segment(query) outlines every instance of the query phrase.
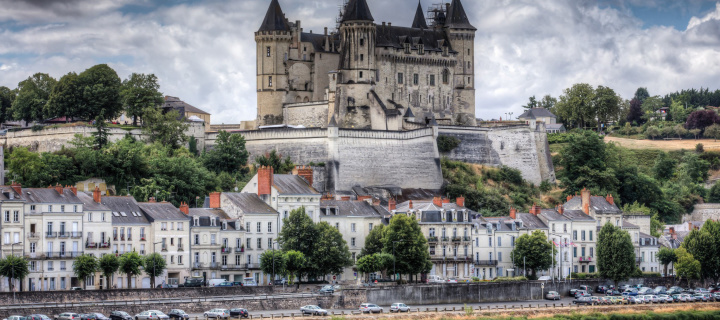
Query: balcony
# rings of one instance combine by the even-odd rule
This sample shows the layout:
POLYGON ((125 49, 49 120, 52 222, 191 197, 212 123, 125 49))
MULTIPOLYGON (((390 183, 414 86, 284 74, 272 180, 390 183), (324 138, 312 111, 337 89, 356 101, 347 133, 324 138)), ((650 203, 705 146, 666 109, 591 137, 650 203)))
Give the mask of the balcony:
POLYGON ((125 241, 125 236, 126 235, 122 234, 120 236, 120 241, 125 241))
POLYGON ((130 235, 127 236, 127 241, 132 241, 132 236, 130 235))
POLYGON ((69 238, 70 236, 70 232, 69 232, 62 231, 58 233, 58 237, 61 238, 69 238))
POLYGON ((192 265, 193 268, 195 269, 199 269, 204 267, 204 264, 200 262, 194 262, 192 265))
POLYGON ((638 257, 637 259, 636 257, 636 264, 639 264, 645 261, 644 260, 642 257, 638 257))
POLYGON ((84 232, 71 232, 70 235, 71 238, 81 238, 83 233, 84 232))
POLYGON ((45 234, 46 238, 57 238, 58 234, 57 232, 46 232, 45 234))
POLYGON ((463 241, 472 241, 470 236, 464 236, 463 239, 463 241))
POLYGON ((236 247, 235 250, 236 253, 243 253, 244 251, 244 247, 236 247))
POLYGON ((232 247, 225 247, 221 248, 221 253, 231 253, 232 251, 232 247))
POLYGON ((99 244, 94 242, 86 242, 86 243, 85 247, 88 248, 98 248, 99 244))
POLYGON ((431 250, 430 253, 431 256, 434 256, 436 252, 436 251, 431 250))
POLYGON ((47 269, 45 270, 50 271, 54 271, 54 267, 47 267, 47 269))
POLYGON ((161 251, 166 251, 168 250, 167 245, 163 244, 161 247, 161 251))
POLYGON ((145 234, 141 234, 140 237, 140 241, 146 241, 146 236, 145 234))
POLYGON ((579 257, 579 262, 582 263, 589 263, 593 261, 592 258, 593 257, 579 257))
POLYGON ((45 255, 47 259, 70 259, 75 258, 83 254, 83 252, 81 251, 61 251, 57 252, 49 251, 51 252, 46 252, 45 255))
POLYGON ((210 269, 218 269, 220 265, 219 264, 218 262, 211 262, 210 265, 210 269))
POLYGON ((258 269, 260 268, 260 264, 254 263, 247 263, 246 265, 246 269, 258 269))
POLYGON ((36 240, 40 238, 40 233, 35 232, 31 232, 27 234, 27 238, 31 240, 36 240))
POLYGON ((113 241, 118 241, 118 235, 113 235, 113 241))
POLYGON ((222 265, 221 268, 223 270, 244 270, 246 266, 245 264, 238 264, 236 265, 222 265))
POLYGON ((450 238, 449 237, 445 237, 445 236, 441 238, 441 241, 446 242, 450 241, 450 238))
POLYGON ((182 244, 178 244, 178 248, 177 251, 184 251, 184 248, 182 244))
POLYGON ((34 252, 30 253, 26 253, 25 256, 26 258, 31 259, 44 259, 45 257, 45 255, 41 253, 37 253, 34 252))
POLYGON ((99 242, 99 247, 102 248, 109 248, 110 246, 110 242, 101 242, 100 244, 99 242))
POLYGON ((433 243, 439 242, 438 241, 438 237, 434 236, 430 236, 427 238, 428 242, 433 243))
POLYGON ((498 260, 475 260, 475 266, 497 266, 498 262, 498 260))
POLYGON ((452 238, 452 242, 460 242, 462 238, 457 236, 456 236, 452 238))

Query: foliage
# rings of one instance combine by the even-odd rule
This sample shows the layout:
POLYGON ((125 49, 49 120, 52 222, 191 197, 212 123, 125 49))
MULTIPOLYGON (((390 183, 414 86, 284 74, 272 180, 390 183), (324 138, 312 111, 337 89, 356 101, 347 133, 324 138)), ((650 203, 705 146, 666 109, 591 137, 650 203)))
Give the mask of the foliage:
POLYGON ((119 115, 122 110, 122 105, 120 101, 120 93, 121 81, 116 72, 106 64, 99 64, 88 69, 79 74, 77 80, 78 89, 81 93, 81 101, 76 114, 71 116, 76 116, 88 120, 93 119, 104 120, 113 119, 119 115))
POLYGON ((658 180, 665 181, 671 179, 675 173, 675 169, 678 161, 668 156, 668 154, 663 152, 659 156, 655 161, 653 169, 654 177, 658 180))
POLYGON ((644 114, 643 117, 648 120, 652 120, 656 118, 662 120, 662 118, 658 117, 657 111, 664 106, 662 99, 658 96, 652 96, 654 97, 649 97, 644 100, 641 107, 644 114))
POLYGON ((715 111, 709 110, 702 110, 700 111, 696 111, 690 114, 687 119, 685 126, 688 129, 698 129, 703 130, 707 127, 711 125, 716 123, 720 123, 720 117, 715 111))
MULTIPOLYGON (((698 143, 695 147, 695 151, 698 153, 703 153, 704 151, 704 145, 702 143, 698 143)), ((695 130, 697 130, 696 128, 695 130)))
POLYGON ((58 81, 44 73, 37 73, 20 82, 17 89, 17 95, 13 101, 11 111, 13 119, 26 121, 26 122, 43 120, 45 107, 51 95, 53 88, 58 81))
POLYGON ((715 183, 713 186, 710 190, 708 196, 708 202, 711 203, 719 203, 720 201, 720 184, 715 183))
POLYGON ((597 127, 600 131, 602 125, 607 125, 608 122, 618 119, 618 115, 620 110, 620 106, 622 99, 616 94, 614 90, 608 87, 598 86, 595 91, 593 102, 594 112, 597 119, 597 127))
POLYGON ((628 123, 628 124, 633 123, 640 124, 644 123, 642 107, 642 101, 638 99, 632 99, 630 102, 630 106, 629 111, 626 118, 628 123))
POLYGON ((679 278, 692 279, 699 279, 701 275, 701 263, 694 258, 692 254, 688 252, 685 248, 682 247, 675 250, 677 261, 674 265, 676 274, 679 278))
POLYGON ((558 102, 555 107, 558 116, 568 122, 568 125, 573 124, 579 128, 583 128, 587 121, 594 118, 595 114, 593 106, 593 100, 595 96, 594 89, 589 84, 583 83, 574 84, 571 88, 565 89, 560 97, 558 102))
POLYGON ((168 146, 174 149, 178 148, 187 141, 188 137, 183 133, 188 129, 189 125, 181 119, 178 111, 174 110, 164 113, 161 109, 151 107, 144 109, 142 115, 143 123, 142 132, 147 135, 150 143, 158 143, 164 146, 168 146))
POLYGON ((448 153, 458 147, 461 142, 458 138, 451 136, 443 135, 439 135, 437 139, 438 150, 442 153, 448 153))
MULTIPOLYGON (((683 239, 682 247, 698 261, 701 267, 701 279, 713 279, 716 283, 720 278, 720 222, 716 222, 708 219, 700 230, 693 230, 683 239)), ((680 253, 676 251, 679 263, 681 258, 680 253)))
POLYGON ((156 108, 160 106, 164 100, 162 95, 159 91, 160 86, 157 77, 153 74, 144 74, 132 73, 129 78, 123 81, 120 93, 121 102, 126 111, 127 115, 133 118, 133 126, 137 125, 137 118, 143 116, 143 112, 148 108, 156 108))
POLYGON ((648 88, 641 87, 637 89, 634 95, 634 99, 637 99, 641 104, 644 103, 645 100, 650 97, 649 93, 647 89, 648 88))
POLYGON ((8 87, 0 86, 0 123, 4 123, 12 118, 12 111, 11 113, 12 104, 16 97, 18 91, 9 89, 8 87))
POLYGON ((529 102, 521 107, 525 109, 530 109, 537 108, 538 106, 538 101, 537 101, 535 96, 531 96, 530 98, 529 96, 529 102))
POLYGON ((716 142, 719 137, 720 139, 720 124, 714 123, 705 129, 703 136, 707 138, 713 138, 716 142))
MULTIPOLYGON (((280 231, 278 242, 284 252, 295 251, 302 253, 308 260, 314 253, 314 241, 319 236, 312 219, 306 214, 304 206, 299 208, 291 211, 288 217, 283 219, 283 227, 280 231)), ((314 266, 310 265, 310 261, 307 262, 302 270, 298 271, 302 274, 308 274, 313 270, 314 266)))
POLYGON ((617 227, 608 222, 603 226, 598 235, 597 248, 597 264, 600 277, 613 280, 616 284, 620 281, 626 280, 632 275, 636 268, 635 261, 635 253, 631 238, 628 232, 617 227))
POLYGON ((263 272, 267 274, 271 275, 271 279, 275 279, 277 274, 287 274, 287 263, 286 256, 283 252, 278 250, 273 249, 271 250, 267 250, 261 254, 260 259, 260 267, 263 272))
POLYGON ((618 179, 615 177, 614 170, 608 167, 607 162, 608 155, 606 151, 606 147, 604 143, 597 134, 586 130, 585 132, 573 135, 568 138, 569 143, 561 150, 560 164, 563 168, 562 175, 559 177, 566 189, 565 194, 573 194, 577 193, 584 188, 600 190, 613 190, 618 183, 618 179))
POLYGON ((113 254, 105 254, 99 259, 98 264, 98 269, 102 274, 102 275, 106 277, 106 289, 110 289, 112 281, 113 275, 119 270, 120 264, 119 258, 113 254))
POLYGON ((537 279, 536 274, 537 270, 546 270, 550 268, 553 262, 553 255, 550 254, 550 251, 556 252, 556 250, 548 240, 546 235, 540 230, 536 230, 532 235, 524 234, 517 238, 515 242, 515 247, 511 253, 511 259, 517 263, 522 262, 530 271, 529 279, 537 279))
POLYGON ((677 256, 675 250, 672 249, 667 247, 662 246, 656 255, 658 260, 664 267, 664 275, 668 276, 668 264, 673 263, 677 262, 678 257, 677 256))
POLYGON ((167 268, 167 264, 164 258, 158 253, 151 253, 143 258, 142 263, 145 272, 150 278, 150 282, 151 288, 155 288, 155 278, 161 276, 167 268))
POLYGON ((191 154, 195 156, 199 155, 199 151, 197 147, 197 140, 194 136, 190 136, 188 140, 188 149, 191 154))
POLYGON ((44 109, 45 116, 49 118, 55 118, 65 116, 72 117, 79 114, 79 109, 82 103, 82 93, 79 87, 78 75, 74 72, 70 72, 62 77, 53 88, 49 99, 44 109))
POLYGON ((497 277, 491 281, 494 282, 509 282, 522 281, 526 281, 529 279, 523 276, 517 276, 515 277, 497 277))
POLYGON ((360 272, 366 275, 369 280, 369 274, 380 270, 379 258, 377 253, 373 253, 375 254, 364 255, 360 258, 358 260, 356 264, 358 272, 360 272))
POLYGON ((288 155, 283 161, 281 155, 277 154, 276 150, 272 150, 271 152, 261 156, 256 157, 255 160, 256 166, 264 166, 273 168, 275 174, 285 174, 289 173, 294 169, 295 165, 292 161, 288 155))
POLYGON ((385 230, 383 240, 383 252, 389 254, 393 254, 395 258, 395 265, 394 269, 400 274, 407 274, 410 278, 413 274, 428 273, 432 267, 426 238, 424 236, 416 219, 403 214, 399 214, 393 216, 385 230))
POLYGON ((245 147, 245 140, 243 136, 239 134, 231 134, 226 131, 220 130, 214 148, 204 154, 203 161, 206 167, 211 169, 217 173, 224 172, 234 174, 240 171, 242 167, 247 164, 249 154, 245 147))
POLYGON ((384 235, 384 225, 375 226, 371 231, 370 231, 365 240, 365 242, 360 254, 359 257, 363 257, 367 255, 371 255, 377 253, 381 253, 383 250, 383 244, 382 240, 384 235))
POLYGON ((86 289, 86 285, 85 281, 87 277, 94 275, 98 268, 98 260, 92 255, 84 254, 77 257, 73 262, 73 272, 75 276, 83 282, 83 288, 86 289))
POLYGON ((4 277, 8 279, 8 288, 13 288, 12 279, 18 279, 21 283, 23 279, 27 277, 29 273, 28 260, 21 256, 10 255, 6 255, 4 258, 0 259, 0 276, 4 277))
POLYGON ((316 226, 318 236, 314 242, 314 253, 310 258, 312 265, 316 266, 315 275, 317 276, 330 274, 334 275, 342 273, 344 268, 353 265, 354 261, 351 258, 351 254, 348 246, 339 230, 325 222, 319 222, 316 226))
POLYGON ((135 251, 131 251, 133 252, 128 252, 121 255, 119 260, 120 264, 119 271, 127 275, 127 288, 131 288, 131 282, 132 278, 137 276, 141 274, 140 266, 143 266, 143 258, 135 251))
POLYGON ((290 283, 293 283, 294 276, 298 275, 298 280, 300 277, 300 271, 304 269, 307 262, 304 254, 301 252, 293 250, 289 250, 285 252, 285 256, 284 258, 286 262, 285 270, 289 276, 288 279, 290 283))

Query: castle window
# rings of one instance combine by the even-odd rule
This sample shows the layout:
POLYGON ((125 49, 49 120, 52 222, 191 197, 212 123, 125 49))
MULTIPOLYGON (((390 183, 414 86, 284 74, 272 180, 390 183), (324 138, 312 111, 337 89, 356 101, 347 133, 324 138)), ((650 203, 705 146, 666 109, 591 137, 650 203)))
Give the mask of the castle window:
POLYGON ((364 39, 360 39, 360 46, 363 46, 364 44, 364 39))
POLYGON ((268 46, 266 49, 266 55, 267 57, 271 57, 271 47, 268 46))
POLYGON ((413 77, 413 83, 414 85, 418 85, 419 83, 419 76, 418 74, 414 74, 413 77))
POLYGON ((472 54, 470 53, 470 49, 468 49, 468 55, 472 54))
POLYGON ((467 84, 469 85, 471 82, 471 78, 469 77, 468 76, 467 84))
POLYGON ((272 87, 272 76, 269 76, 268 81, 268 86, 271 87, 272 87))
POLYGON ((404 49, 406 54, 410 54, 411 52, 411 47, 409 43, 405 43, 404 45, 404 49))
POLYGON ((444 84, 448 84, 449 82, 449 71, 448 69, 444 69, 442 75, 442 79, 444 84))
POLYGON ((359 73, 359 78, 363 78, 363 73, 361 70, 359 73))
POLYGON ((424 55, 424 46, 423 44, 419 44, 418 47, 418 53, 422 55, 423 53, 424 55))
POLYGON ((398 84, 403 84, 404 82, 403 73, 398 73, 398 84))
POLYGON ((307 49, 304 45, 303 50, 304 53, 305 51, 306 53, 307 49))
POLYGON ((430 86, 435 86, 435 75, 430 75, 429 77, 430 86))
POLYGON ((364 55, 362 54, 360 54, 360 61, 364 61, 364 55))
POLYGON ((467 68, 470 69, 471 68, 471 64, 469 60, 467 63, 467 68))

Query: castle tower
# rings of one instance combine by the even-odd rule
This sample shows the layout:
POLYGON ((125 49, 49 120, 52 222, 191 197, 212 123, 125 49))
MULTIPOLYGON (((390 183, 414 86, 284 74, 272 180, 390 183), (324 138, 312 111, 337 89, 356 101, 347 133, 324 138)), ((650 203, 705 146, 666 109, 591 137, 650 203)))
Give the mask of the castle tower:
POLYGON ((257 57, 257 101, 258 107, 257 126, 279 124, 283 122, 282 109, 288 88, 288 79, 285 64, 288 57, 292 34, 291 29, 277 0, 272 0, 262 24, 255 34, 257 57))
POLYGON ((345 9, 340 28, 341 48, 340 66, 339 68, 342 72, 342 82, 367 83, 374 81, 375 59, 375 50, 376 28, 374 21, 368 6, 366 0, 350 0, 345 9))
POLYGON ((457 63, 455 67, 453 83, 455 88, 455 93, 453 99, 453 112, 455 116, 453 120, 453 124, 464 125, 475 125, 475 88, 474 83, 475 79, 474 70, 474 42, 475 34, 477 29, 471 25, 461 2, 461 0, 453 0, 448 8, 445 23, 445 27, 453 49, 458 52, 457 63))
POLYGON ((428 29, 428 27, 423 11, 420 1, 418 1, 418 5, 412 26, 412 28, 423 29, 428 29))

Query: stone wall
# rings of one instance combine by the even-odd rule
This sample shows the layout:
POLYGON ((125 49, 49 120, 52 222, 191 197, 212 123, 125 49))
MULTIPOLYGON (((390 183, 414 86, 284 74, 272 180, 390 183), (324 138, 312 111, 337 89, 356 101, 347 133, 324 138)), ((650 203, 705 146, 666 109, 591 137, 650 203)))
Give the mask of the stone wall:
POLYGON ((329 122, 328 113, 328 101, 319 101, 321 102, 304 103, 288 104, 283 107, 284 120, 285 124, 292 125, 302 125, 309 128, 318 127, 318 128, 327 127, 329 122))
POLYGON ((683 222, 690 221, 697 221, 716 220, 720 219, 720 204, 716 203, 707 203, 705 204, 699 204, 695 205, 693 212, 688 216, 683 216, 683 222))

